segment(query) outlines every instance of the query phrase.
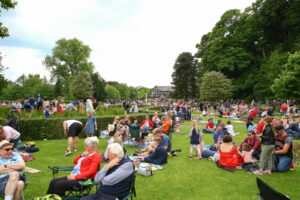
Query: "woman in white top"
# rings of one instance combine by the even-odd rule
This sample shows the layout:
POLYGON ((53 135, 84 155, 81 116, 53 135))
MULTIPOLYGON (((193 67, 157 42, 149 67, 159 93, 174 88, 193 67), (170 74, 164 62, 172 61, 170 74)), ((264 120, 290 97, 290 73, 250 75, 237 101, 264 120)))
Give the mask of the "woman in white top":
POLYGON ((20 138, 20 133, 11 127, 9 126, 3 126, 5 127, 0 126, 0 137, 7 140, 7 141, 13 143, 14 145, 13 147, 15 150, 19 142, 20 138))
POLYGON ((227 133, 228 133, 233 136, 235 136, 240 133, 234 131, 234 128, 232 124, 231 125, 231 121, 227 121, 227 125, 225 127, 227 131, 227 133))

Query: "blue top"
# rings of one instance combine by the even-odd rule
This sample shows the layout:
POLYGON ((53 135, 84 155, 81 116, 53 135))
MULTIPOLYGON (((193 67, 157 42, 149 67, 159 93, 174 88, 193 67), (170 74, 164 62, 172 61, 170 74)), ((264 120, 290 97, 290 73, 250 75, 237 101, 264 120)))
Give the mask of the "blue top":
POLYGON ((50 112, 47 108, 45 111, 45 118, 50 118, 50 112))
POLYGON ((96 120, 97 119, 93 116, 91 117, 87 117, 87 120, 86 133, 91 134, 89 133, 94 133, 95 132, 95 128, 94 124, 96 120))
POLYGON ((159 164, 159 165, 167 163, 167 158, 168 154, 166 150, 163 145, 159 145, 154 152, 155 153, 152 153, 147 157, 144 158, 144 161, 147 162, 155 164, 159 164))
POLYGON ((195 145, 199 145, 201 140, 202 140, 201 133, 199 129, 198 130, 198 135, 196 132, 194 128, 192 128, 188 137, 189 137, 191 138, 190 143, 191 144, 195 145))
MULTIPOLYGON (((23 159, 19 153, 17 152, 13 152, 11 156, 9 156, 11 157, 7 159, 0 157, 0 166, 2 166, 6 164, 15 164, 20 162, 24 160, 23 159)), ((10 173, 6 173, 8 174, 2 174, 0 175, 0 179, 5 178, 3 177, 9 176, 10 173)))
POLYGON ((161 145, 165 147, 165 146, 169 146, 167 148, 167 152, 170 152, 171 150, 171 145, 172 147, 171 142, 171 141, 168 135, 164 134, 164 136, 163 136, 161 145))
POLYGON ((223 129, 220 133, 216 130, 213 135, 214 141, 214 142, 216 145, 219 137, 220 136, 221 137, 220 140, 222 141, 224 136, 224 132, 223 129))

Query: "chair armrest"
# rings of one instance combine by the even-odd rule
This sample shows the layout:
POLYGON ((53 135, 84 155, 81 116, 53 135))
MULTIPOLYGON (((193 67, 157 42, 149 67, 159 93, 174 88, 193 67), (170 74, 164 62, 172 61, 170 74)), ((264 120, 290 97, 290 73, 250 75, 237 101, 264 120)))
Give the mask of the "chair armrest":
POLYGON ((90 179, 89 179, 84 178, 80 180, 79 183, 81 186, 94 185, 100 185, 100 183, 95 183, 97 182, 93 181, 90 179))
POLYGON ((48 168, 52 170, 52 174, 55 179, 55 174, 56 174, 60 171, 70 171, 74 169, 74 166, 59 167, 53 166, 48 166, 48 168))

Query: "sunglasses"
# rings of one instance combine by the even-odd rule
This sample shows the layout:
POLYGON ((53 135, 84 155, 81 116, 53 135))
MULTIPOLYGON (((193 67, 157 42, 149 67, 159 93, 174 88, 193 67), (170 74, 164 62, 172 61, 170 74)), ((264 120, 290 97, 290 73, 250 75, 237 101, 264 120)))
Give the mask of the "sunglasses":
POLYGON ((12 151, 14 149, 12 148, 5 148, 7 149, 2 149, 4 150, 8 152, 8 151, 12 151))

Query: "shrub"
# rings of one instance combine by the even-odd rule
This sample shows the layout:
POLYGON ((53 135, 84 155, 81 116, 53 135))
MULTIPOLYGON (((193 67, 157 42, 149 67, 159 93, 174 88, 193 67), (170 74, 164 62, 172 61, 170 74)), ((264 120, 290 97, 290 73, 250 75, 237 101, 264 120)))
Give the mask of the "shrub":
MULTIPOLYGON (((20 119, 20 127, 21 139, 26 141, 31 140, 54 139, 60 139, 65 138, 63 132, 63 128, 62 124, 64 120, 73 119, 80 121, 85 125, 86 121, 86 117, 74 117, 70 118, 53 118, 47 119, 43 118, 27 119, 20 119)), ((108 125, 112 123, 114 119, 115 115, 109 116, 96 116, 97 126, 98 124, 98 130, 106 130, 108 125)), ((138 123, 141 123, 144 119, 146 114, 144 113, 142 114, 131 114, 130 117, 138 117, 138 123)), ((0 125, 4 125, 6 120, 0 117, 0 125)), ((119 115, 119 117, 124 118, 126 115, 119 115)), ((81 133, 80 137, 85 136, 85 133, 81 133)), ((151 117, 153 115, 148 115, 151 117)))

